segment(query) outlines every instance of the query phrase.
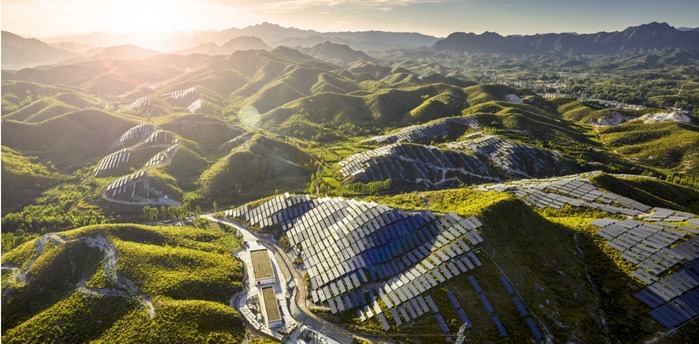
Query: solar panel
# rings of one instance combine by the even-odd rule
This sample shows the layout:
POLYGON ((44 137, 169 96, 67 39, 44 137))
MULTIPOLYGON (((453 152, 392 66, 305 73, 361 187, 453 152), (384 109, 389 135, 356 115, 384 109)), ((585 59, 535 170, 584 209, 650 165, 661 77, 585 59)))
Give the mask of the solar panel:
POLYGON ((500 279, 508 294, 513 295, 515 294, 515 292, 514 288, 507 277, 508 276, 502 275, 501 274, 500 279))
POLYGON ((440 315, 442 314, 435 314, 435 319, 437 322, 443 334, 444 333, 449 333, 449 329, 442 316, 440 315))
POLYGON ((386 318, 383 313, 381 313, 377 315, 383 327, 384 331, 386 331, 390 330, 390 326, 386 318))
POLYGON ((460 309, 456 310, 457 315, 464 324, 466 324, 466 328, 471 328, 472 326, 472 322, 471 324, 470 320, 463 309, 460 309))
POLYGON ((480 294, 479 297, 487 312, 487 313, 491 314, 494 313, 494 310, 491 304, 485 294, 480 294))
POLYGON ((473 251, 470 251, 467 253, 472 262, 476 265, 475 266, 479 267, 483 264, 481 262, 473 251))
POLYGON ((454 294, 450 291, 447 291, 446 295, 452 305, 454 309, 460 309, 461 307, 457 299, 454 294))
POLYGON ((392 317, 397 327, 402 325, 402 322, 398 313, 395 308, 391 308, 390 311, 392 317))
POLYGON ((523 302, 520 298, 515 296, 515 297, 512 298, 512 300, 520 314, 520 316, 525 317, 528 315, 528 311, 527 311, 526 307, 523 302))
POLYGON ((473 275, 472 275, 468 277, 468 279, 470 283, 476 292, 476 293, 481 294, 483 291, 481 287, 473 275))
POLYGON ((430 309, 433 313, 439 313, 439 310, 436 304, 432 298, 431 295, 427 295, 425 298, 428 305, 430 309))
POLYGON ((493 315, 492 320, 493 322, 496 326, 500 337, 505 337, 507 336, 507 332, 499 317, 497 315, 493 315))

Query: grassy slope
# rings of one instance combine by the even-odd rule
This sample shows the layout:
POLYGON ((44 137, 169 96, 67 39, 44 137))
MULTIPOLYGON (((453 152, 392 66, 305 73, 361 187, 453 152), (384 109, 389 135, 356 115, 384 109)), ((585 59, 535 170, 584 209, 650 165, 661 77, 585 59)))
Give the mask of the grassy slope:
POLYGON ((53 161, 59 169, 76 169, 95 162, 110 151, 114 140, 135 124, 128 119, 97 110, 82 110, 53 118, 39 123, 29 124, 13 121, 3 121, 3 144, 28 155, 35 155, 45 160, 53 161))
POLYGON ((673 169, 694 175, 699 174, 699 127, 689 124, 682 124, 671 122, 655 123, 649 124, 634 122, 606 128, 599 129, 600 140, 613 149, 628 158, 644 164, 662 168, 673 169))
MULTIPOLYGON (((210 339, 220 342, 234 342, 242 340, 243 328, 241 316, 226 305, 230 296, 242 287, 242 266, 229 253, 240 245, 232 236, 215 227, 204 229, 180 227, 153 227, 138 225, 123 224, 90 226, 62 233, 70 239, 101 234, 114 244, 118 252, 117 271, 134 282, 154 301, 156 316, 150 320, 144 310, 133 298, 113 297, 88 297, 74 291, 76 283, 81 279, 87 280, 87 286, 104 287, 100 251, 80 243, 71 243, 47 248, 30 270, 29 284, 19 287, 3 308, 3 343, 42 342, 52 339, 62 342, 82 342, 94 340, 98 342, 204 342, 210 339)), ((3 263, 24 264, 33 252, 34 240, 2 255, 3 263)), ((4 280, 3 291, 9 286, 4 280)))
POLYGON ((261 135, 257 135, 252 137, 248 143, 242 147, 234 149, 230 154, 222 158, 201 174, 199 182, 201 186, 201 194, 203 198, 229 202, 255 199, 272 193, 276 190, 302 190, 314 168, 313 159, 309 154, 287 143, 271 139, 261 135), (252 184, 255 188, 249 188, 252 184))
POLYGON ((678 185, 655 179, 641 177, 627 178, 623 179, 606 174, 602 174, 594 177, 591 179, 593 183, 602 188, 610 191, 633 199, 653 207, 661 207, 679 210, 690 211, 695 213, 699 213, 699 191, 688 187, 678 185))
POLYGON ((37 196, 40 192, 53 184, 67 178, 59 172, 38 162, 36 158, 26 157, 6 146, 2 146, 2 177, 4 180, 2 191, 2 200, 3 208, 10 208, 21 204, 37 196))
POLYGON ((184 138, 198 143, 201 148, 205 150, 215 150, 221 145, 237 136, 241 135, 244 131, 237 127, 233 127, 218 119, 196 115, 186 115, 173 118, 168 118, 166 122, 159 125, 164 129, 172 131, 184 138))

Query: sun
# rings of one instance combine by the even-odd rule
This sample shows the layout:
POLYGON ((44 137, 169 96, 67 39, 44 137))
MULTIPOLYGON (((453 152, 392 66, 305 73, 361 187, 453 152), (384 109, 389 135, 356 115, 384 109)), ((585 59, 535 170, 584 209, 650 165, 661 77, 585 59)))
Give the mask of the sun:
POLYGON ((118 3, 114 10, 113 15, 108 21, 109 31, 123 33, 152 36, 166 32, 170 32, 180 30, 188 30, 187 6, 181 1, 153 0, 139 1, 125 0, 118 3))

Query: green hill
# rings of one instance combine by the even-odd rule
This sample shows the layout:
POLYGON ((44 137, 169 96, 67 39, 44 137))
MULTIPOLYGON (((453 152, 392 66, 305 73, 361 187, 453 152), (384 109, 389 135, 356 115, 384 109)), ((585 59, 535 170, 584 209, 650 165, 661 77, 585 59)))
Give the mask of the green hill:
POLYGON ((244 133, 243 129, 229 125, 218 119, 196 115, 186 115, 173 118, 173 119, 168 118, 166 122, 159 124, 163 129, 171 131, 186 139, 194 141, 204 150, 214 150, 226 142, 244 133))
POLYGON ((214 226, 207 229, 180 227, 153 227, 128 224, 90 226, 64 232, 59 235, 51 234, 28 242, 2 255, 3 266, 12 264, 20 269, 16 278, 3 273, 2 342, 13 343, 56 341, 61 342, 118 342, 122 343, 157 342, 237 342, 243 340, 244 330, 242 317, 227 304, 230 297, 242 287, 243 266, 229 253, 240 245, 233 237, 214 226))
POLYGON ((96 162, 100 158, 109 153, 113 143, 121 134, 134 125, 130 120, 97 110, 81 110, 55 117, 42 122, 29 124, 13 121, 3 120, 3 144, 26 155, 36 155, 44 161, 52 161, 59 169, 66 170, 77 169, 96 162))
POLYGON ((24 203, 39 195, 42 191, 58 182, 66 179, 67 177, 48 165, 48 167, 40 163, 37 158, 26 157, 15 151, 5 146, 2 146, 2 172, 1 176, 4 181, 2 189, 2 203, 3 213, 6 213, 5 209, 11 209, 24 203))
POLYGON ((621 179, 611 175, 601 174, 592 178, 591 181, 601 188, 638 201, 650 206, 691 211, 695 213, 699 213, 699 191, 691 188, 651 178, 639 177, 621 179))
POLYGON ((52 97, 53 98, 41 98, 34 102, 18 110, 3 116, 3 119, 13 120, 30 123, 35 123, 50 119, 60 115, 79 110, 77 107, 64 103, 59 100, 52 97))
POLYGON ((699 127, 689 124, 682 124, 673 122, 649 123, 632 122, 612 127, 600 128, 598 132, 601 141, 611 149, 632 160, 645 165, 663 168, 694 175, 699 175, 699 127))
POLYGON ((200 194, 202 198, 222 202, 237 202, 259 198, 273 193, 277 190, 303 190, 314 168, 313 157, 293 145, 260 135, 255 135, 244 144, 218 161, 202 173, 199 181, 200 185, 200 194), (249 188, 250 185, 255 185, 255 188, 249 188))

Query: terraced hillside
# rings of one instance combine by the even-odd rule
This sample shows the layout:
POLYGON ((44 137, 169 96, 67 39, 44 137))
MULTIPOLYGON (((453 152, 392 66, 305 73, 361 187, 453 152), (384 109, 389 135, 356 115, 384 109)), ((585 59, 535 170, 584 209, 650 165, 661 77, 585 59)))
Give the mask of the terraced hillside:
POLYGON ((46 341, 77 342, 96 341, 100 342, 185 341, 217 341, 234 342, 243 340, 244 328, 239 314, 227 306, 228 300, 241 287, 242 271, 240 264, 227 253, 239 245, 230 235, 216 228, 204 229, 181 227, 156 227, 123 224, 85 227, 56 234, 47 234, 2 255, 3 328, 2 341, 11 343, 42 342, 46 341))

